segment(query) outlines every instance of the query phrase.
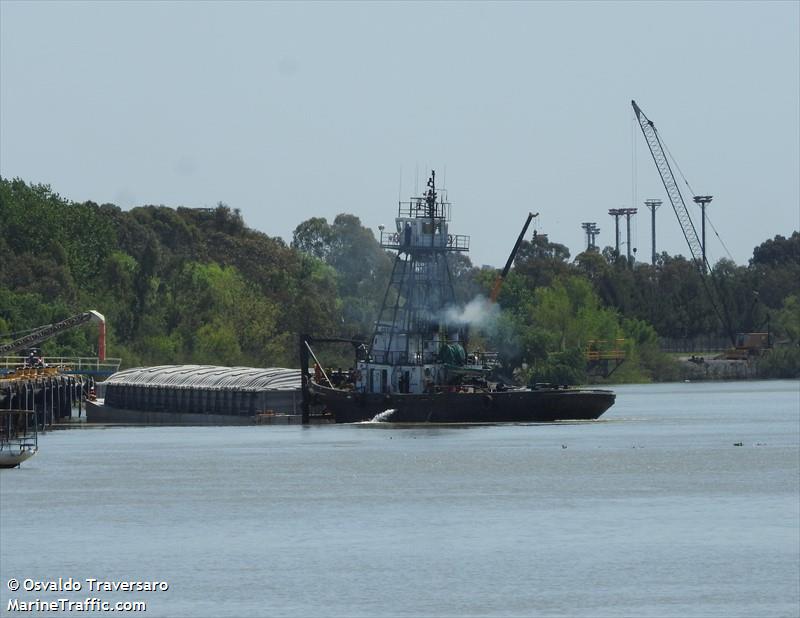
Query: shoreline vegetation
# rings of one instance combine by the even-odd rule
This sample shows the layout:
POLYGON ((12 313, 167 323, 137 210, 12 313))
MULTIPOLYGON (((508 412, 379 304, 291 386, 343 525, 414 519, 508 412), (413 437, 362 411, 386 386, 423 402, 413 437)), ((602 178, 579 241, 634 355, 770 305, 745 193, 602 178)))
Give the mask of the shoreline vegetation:
MULTIPOLYGON (((145 206, 124 210, 112 204, 76 203, 63 199, 48 186, 0 178, 0 336, 51 323, 91 308, 107 315, 109 353, 123 358, 124 367, 186 363, 237 366, 298 366, 298 333, 368 339, 391 271, 392 259, 356 215, 341 213, 331 222, 317 217, 298 223, 291 244, 247 227, 239 211, 220 203, 216 208, 145 206)), ((687 362, 661 349, 663 340, 691 340, 703 337, 727 338, 691 259, 661 253, 654 264, 628 261, 609 247, 571 257, 568 248, 542 235, 527 238, 522 245, 494 309, 486 303, 497 269, 474 267, 467 256, 454 255, 450 265, 460 304, 471 327, 470 349, 496 350, 502 358, 500 372, 520 383, 639 383, 706 379, 800 378, 800 231, 762 241, 745 267, 723 258, 712 267, 720 291, 715 301, 726 308, 737 332, 771 331, 775 347, 768 354, 730 370, 730 362, 712 360, 719 352, 694 351, 704 362, 687 362), (591 341, 617 342, 627 359, 608 380, 587 375, 585 352, 591 341)), ((41 344, 46 356, 88 356, 97 350, 93 328, 78 328, 41 344)), ((350 350, 323 346, 319 351, 331 366, 350 367, 350 350)))

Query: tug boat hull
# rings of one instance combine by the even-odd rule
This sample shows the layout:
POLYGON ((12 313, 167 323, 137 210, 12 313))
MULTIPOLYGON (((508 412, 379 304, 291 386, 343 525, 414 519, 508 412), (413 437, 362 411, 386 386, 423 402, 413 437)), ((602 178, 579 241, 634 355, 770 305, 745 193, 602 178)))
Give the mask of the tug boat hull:
POLYGON ((557 388, 525 389, 485 392, 446 392, 434 394, 377 394, 330 388, 312 382, 310 389, 314 400, 332 412, 337 423, 350 423, 374 420, 396 423, 532 423, 574 420, 595 420, 614 404, 615 394, 611 391, 597 389, 557 388))

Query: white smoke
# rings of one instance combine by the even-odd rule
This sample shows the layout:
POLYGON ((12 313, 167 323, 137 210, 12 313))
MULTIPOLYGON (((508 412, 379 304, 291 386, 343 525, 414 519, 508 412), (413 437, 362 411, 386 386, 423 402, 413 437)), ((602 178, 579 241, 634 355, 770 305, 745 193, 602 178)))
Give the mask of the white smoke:
POLYGON ((480 327, 488 325, 496 320, 500 312, 499 307, 496 303, 492 303, 489 299, 482 295, 478 295, 462 307, 450 307, 445 310, 444 315, 444 319, 448 324, 457 325, 467 325, 473 327, 480 327))

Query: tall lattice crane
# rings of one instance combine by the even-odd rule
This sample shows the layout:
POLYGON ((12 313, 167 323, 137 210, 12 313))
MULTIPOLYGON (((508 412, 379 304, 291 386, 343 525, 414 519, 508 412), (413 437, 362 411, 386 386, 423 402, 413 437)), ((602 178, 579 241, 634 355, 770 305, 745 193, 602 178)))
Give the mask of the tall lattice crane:
POLYGON ((657 131, 652 121, 649 120, 633 99, 631 103, 642 131, 662 180, 671 204, 679 222, 693 258, 701 271, 705 272, 709 265, 704 260, 703 249, 695 227, 673 174, 657 131))
POLYGON ((707 284, 706 273, 712 272, 711 279, 719 297, 721 298, 719 287, 705 256, 702 245, 691 217, 670 166, 660 138, 653 122, 648 119, 636 102, 632 99, 631 104, 660 176, 674 211, 677 217, 693 258, 700 272, 713 309, 727 331, 732 343, 736 347, 736 338, 726 306, 722 302, 722 312, 718 307, 707 284))

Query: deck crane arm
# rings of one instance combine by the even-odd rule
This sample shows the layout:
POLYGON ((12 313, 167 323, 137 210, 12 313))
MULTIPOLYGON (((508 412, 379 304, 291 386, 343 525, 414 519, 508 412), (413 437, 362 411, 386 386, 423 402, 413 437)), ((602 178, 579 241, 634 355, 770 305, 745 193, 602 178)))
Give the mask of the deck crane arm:
POLYGON ((528 213, 528 217, 506 263, 504 268, 497 276, 493 285, 490 297, 491 303, 496 303, 502 284, 506 277, 512 265, 517 252, 523 240, 532 219, 538 216, 539 213, 528 213))
POLYGON ((59 322, 40 327, 34 331, 20 338, 5 344, 0 344, 0 356, 12 354, 26 348, 34 346, 43 341, 90 321, 94 321, 100 323, 100 331, 98 356, 101 360, 105 360, 105 317, 94 309, 86 312, 72 316, 59 322))
POLYGON ((631 103, 638 122, 648 146, 674 211, 677 217, 693 258, 701 274, 704 285, 708 293, 710 301, 715 312, 727 331, 731 341, 736 347, 736 340, 726 306, 722 303, 722 313, 717 306, 706 281, 706 272, 712 273, 711 280, 719 295, 718 285, 713 276, 713 272, 703 254, 702 245, 670 166, 659 136, 653 122, 648 119, 633 99, 631 103))

